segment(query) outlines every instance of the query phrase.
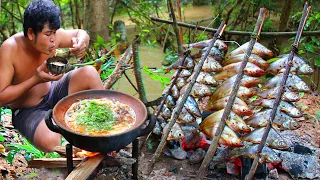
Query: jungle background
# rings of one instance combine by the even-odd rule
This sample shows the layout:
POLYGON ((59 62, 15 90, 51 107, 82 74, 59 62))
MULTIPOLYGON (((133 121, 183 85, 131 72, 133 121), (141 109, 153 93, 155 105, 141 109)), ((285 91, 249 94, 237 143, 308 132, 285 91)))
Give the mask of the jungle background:
MULTIPOLYGON (((143 66, 143 74, 148 101, 152 101, 160 97, 163 90, 170 81, 171 74, 164 74, 164 67, 169 65, 178 59, 177 39, 172 26, 164 23, 152 21, 150 16, 171 20, 168 6, 165 0, 90 0, 54 0, 55 4, 61 8, 61 28, 67 29, 78 28, 84 29, 90 34, 90 49, 83 61, 89 61, 101 57, 104 51, 110 50, 119 40, 130 44, 137 34, 141 38, 140 55, 143 66), (121 34, 115 27, 120 20, 125 23, 126 35, 121 34)), ((285 0, 281 1, 273 0, 178 0, 173 3, 175 5, 176 15, 178 14, 177 7, 181 6, 181 22, 217 29, 222 20, 226 22, 228 31, 252 32, 257 19, 260 7, 265 7, 268 11, 263 27, 262 32, 288 32, 297 31, 305 1, 301 0, 285 0)), ((304 77, 312 89, 313 93, 318 95, 320 78, 320 3, 316 0, 310 0, 309 3, 312 7, 304 31, 316 31, 315 35, 302 37, 299 48, 299 53, 314 68, 315 72, 312 76, 304 77)), ((27 159, 45 157, 54 158, 60 156, 55 153, 43 153, 35 148, 11 128, 4 124, 10 123, 10 109, 1 106, 0 126, 0 152, 3 153, 0 159, 12 164, 17 153, 21 153, 27 159)), ((13 34, 22 31, 23 15, 24 11, 30 0, 0 0, 0 45, 13 34)), ((277 55, 289 53, 295 36, 273 36, 269 37, 261 37, 260 41, 277 55)), ((196 42, 212 37, 211 33, 200 31, 193 37, 193 29, 182 28, 183 33, 181 38, 184 43, 196 42)), ((225 33, 221 39, 228 41, 229 50, 250 40, 250 36, 238 35, 230 35, 225 33)), ((137 96, 137 93, 124 77, 122 78, 111 88, 137 96)), ((105 80, 112 72, 112 66, 104 68, 101 72, 101 79, 105 80)), ((320 110, 312 110, 312 114, 317 124, 320 119, 320 110)), ((29 173, 30 177, 38 175, 24 169, 15 174, 22 176, 29 173)), ((120 55, 114 54, 113 63, 120 55)))

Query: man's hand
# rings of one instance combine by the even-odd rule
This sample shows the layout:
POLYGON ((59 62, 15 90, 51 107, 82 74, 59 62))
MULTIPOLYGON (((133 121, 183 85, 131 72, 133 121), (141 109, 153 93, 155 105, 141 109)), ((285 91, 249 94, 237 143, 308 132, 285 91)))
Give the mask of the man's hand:
POLYGON ((72 38, 73 48, 70 48, 70 55, 72 56, 76 56, 78 58, 82 58, 85 54, 87 46, 84 40, 80 38, 76 38, 74 37, 72 38))
POLYGON ((63 75, 64 74, 57 75, 49 74, 47 69, 46 66, 46 61, 44 61, 37 69, 35 74, 34 76, 37 80, 37 82, 41 83, 51 81, 56 81, 60 79, 63 75))

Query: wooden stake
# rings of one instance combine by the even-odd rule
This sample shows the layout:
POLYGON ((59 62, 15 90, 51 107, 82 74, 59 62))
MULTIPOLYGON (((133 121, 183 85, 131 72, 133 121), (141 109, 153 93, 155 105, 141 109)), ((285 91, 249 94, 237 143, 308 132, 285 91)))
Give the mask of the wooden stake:
POLYGON ((254 36, 259 36, 260 34, 263 23, 265 16, 266 9, 262 8, 261 8, 256 26, 254 30, 254 32, 250 41, 248 49, 246 51, 246 55, 242 61, 240 68, 237 75, 236 79, 226 106, 224 111, 220 122, 216 132, 215 133, 212 141, 204 159, 200 167, 198 172, 198 176, 200 179, 204 177, 207 171, 208 166, 217 149, 219 140, 226 124, 226 122, 225 122, 229 115, 233 104, 236 97, 236 95, 240 85, 240 83, 244 73, 244 68, 245 68, 252 51, 254 45, 257 39, 258 38, 254 36))
POLYGON ((286 81, 290 72, 290 69, 292 65, 292 60, 294 56, 298 49, 298 47, 303 29, 304 26, 308 16, 311 6, 309 7, 308 3, 306 1, 304 8, 302 18, 299 25, 298 32, 296 35, 296 38, 291 50, 290 54, 286 63, 286 67, 280 85, 280 90, 277 95, 277 97, 274 102, 274 103, 268 123, 263 135, 260 143, 257 149, 257 151, 253 162, 248 175, 247 175, 245 179, 248 180, 252 180, 258 165, 259 157, 259 155, 264 146, 270 130, 277 111, 278 106, 280 102, 283 92, 284 94, 286 81))
POLYGON ((101 154, 99 154, 97 155, 89 158, 81 163, 67 176, 66 180, 75 180, 73 179, 80 180, 86 180, 97 167, 103 159, 105 157, 101 154))
POLYGON ((199 62, 199 64, 195 67, 193 76, 190 82, 187 87, 185 92, 183 95, 181 100, 174 109, 169 123, 168 124, 168 129, 165 131, 163 133, 160 144, 158 146, 155 153, 151 160, 150 165, 149 165, 146 173, 149 175, 153 169, 153 168, 163 149, 165 147, 168 135, 176 121, 190 93, 193 86, 194 85, 203 65, 209 54, 209 53, 217 39, 221 36, 226 26, 223 21, 220 25, 218 30, 211 41, 207 51, 206 51, 204 55, 199 62))

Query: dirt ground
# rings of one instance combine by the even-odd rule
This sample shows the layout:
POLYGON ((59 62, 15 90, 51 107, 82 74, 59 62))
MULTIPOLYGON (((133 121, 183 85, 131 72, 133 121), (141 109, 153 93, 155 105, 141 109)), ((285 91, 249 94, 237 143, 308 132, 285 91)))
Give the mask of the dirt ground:
MULTIPOLYGON (((139 179, 155 179, 159 180, 164 179, 178 179, 180 180, 197 179, 197 172, 201 164, 201 163, 191 165, 188 159, 182 160, 178 160, 168 156, 163 153, 155 165, 152 172, 149 176, 144 175, 146 170, 150 165, 150 161, 153 156, 159 142, 159 140, 151 137, 145 144, 142 150, 139 160, 139 179)), ((34 168, 28 168, 28 163, 21 154, 17 154, 14 159, 13 165, 8 164, 4 159, 4 152, 0 159, 0 171, 1 169, 0 179, 49 179, 54 180, 65 179, 67 172, 66 168, 58 169, 34 168)), ((305 94, 303 98, 296 104, 298 106, 303 110, 306 120, 300 122, 301 126, 299 129, 293 131, 293 133, 306 141, 316 148, 320 147, 319 125, 320 117, 320 100, 318 92, 311 94, 305 94)), ((100 165, 94 172, 90 179, 130 179, 132 175, 130 166, 124 165, 120 167, 103 167, 100 165)), ((222 168, 208 171, 209 175, 204 179, 240 179, 240 177, 227 174, 225 169, 222 168)), ((279 175, 279 179, 292 179, 288 173, 284 171, 278 170, 279 175)), ((16 138, 19 137, 14 130, 8 130, 7 134, 11 134, 6 141, 11 141, 16 138)), ((8 122, 9 117, 7 117, 4 123, 8 122)), ((11 126, 7 124, 6 127, 11 126)), ((142 138, 141 142, 145 140, 142 138)))

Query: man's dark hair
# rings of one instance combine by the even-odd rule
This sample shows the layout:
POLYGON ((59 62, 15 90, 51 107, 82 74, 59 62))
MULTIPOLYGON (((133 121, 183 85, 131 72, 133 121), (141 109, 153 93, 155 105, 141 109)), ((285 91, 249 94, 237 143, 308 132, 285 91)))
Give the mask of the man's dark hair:
POLYGON ((29 4, 24 13, 24 21, 23 25, 24 31, 24 36, 27 37, 28 28, 32 28, 37 38, 37 34, 43 30, 45 24, 48 23, 50 29, 59 29, 60 27, 60 9, 55 5, 53 1, 49 0, 35 0, 29 4))

